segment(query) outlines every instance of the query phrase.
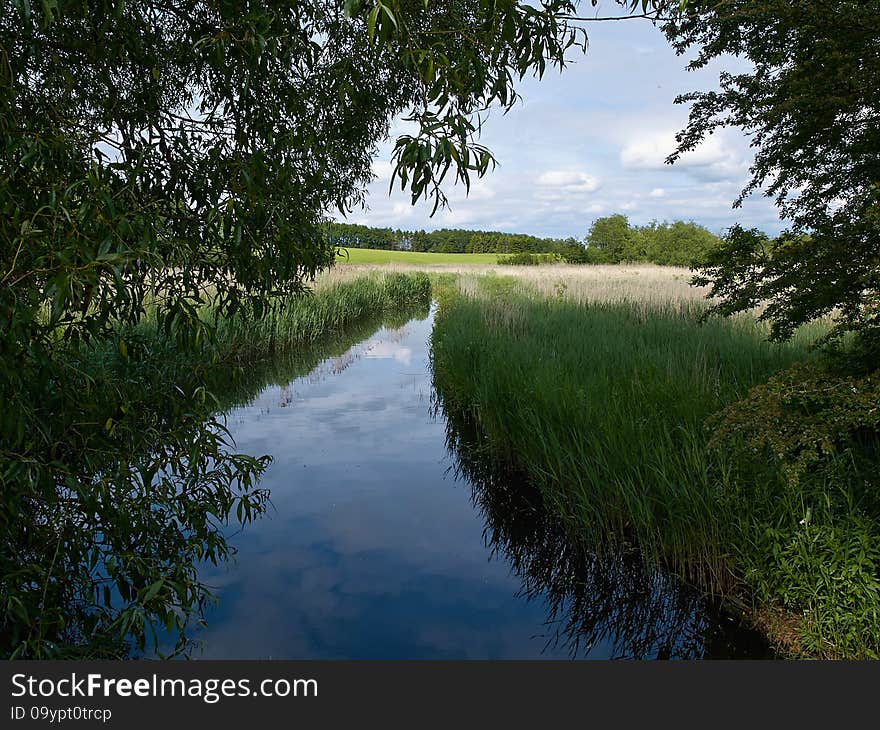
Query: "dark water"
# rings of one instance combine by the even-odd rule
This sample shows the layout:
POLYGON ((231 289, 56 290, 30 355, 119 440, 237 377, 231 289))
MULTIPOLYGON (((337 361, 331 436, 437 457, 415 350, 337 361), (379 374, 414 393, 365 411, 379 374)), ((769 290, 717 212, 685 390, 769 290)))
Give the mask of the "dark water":
POLYGON ((767 652, 760 642, 727 619, 716 620, 708 604, 661 575, 645 569, 635 556, 607 555, 601 559, 574 547, 540 505, 540 498, 521 481, 478 461, 468 425, 444 413, 432 388, 428 344, 431 316, 394 328, 383 328, 340 356, 322 361, 308 376, 264 389, 250 405, 231 410, 227 422, 241 452, 275 457, 262 483, 270 489, 273 506, 268 515, 231 538, 239 553, 234 564, 202 570, 202 578, 214 588, 219 603, 207 611, 208 626, 193 634, 198 643, 191 656, 216 658, 505 658, 762 656, 767 652))

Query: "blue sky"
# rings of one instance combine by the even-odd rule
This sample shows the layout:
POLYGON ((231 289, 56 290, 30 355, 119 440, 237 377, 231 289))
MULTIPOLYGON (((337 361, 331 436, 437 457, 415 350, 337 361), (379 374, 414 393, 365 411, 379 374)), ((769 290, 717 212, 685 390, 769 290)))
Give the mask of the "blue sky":
MULTIPOLYGON (((589 47, 586 55, 572 52, 572 62, 562 74, 550 70, 541 81, 527 79, 519 86, 524 100, 505 116, 496 111, 484 126, 481 141, 493 151, 501 164, 483 179, 473 182, 468 196, 462 187, 446 187, 452 206, 430 217, 431 205, 423 201, 411 207, 409 196, 398 191, 388 195, 392 141, 382 144, 374 161, 375 182, 369 187, 368 208, 350 213, 349 222, 409 229, 455 227, 529 233, 534 235, 582 238, 595 218, 621 211, 634 223, 643 224, 653 220, 693 220, 718 233, 736 222, 775 233, 782 227, 772 201, 755 194, 738 210, 731 205, 747 179, 752 155, 747 138, 737 130, 722 130, 673 166, 662 163, 687 119, 687 107, 672 102, 679 93, 716 87, 718 70, 743 68, 743 62, 733 58, 696 73, 685 70, 689 58, 675 56, 659 29, 646 20, 633 19, 622 22, 593 23, 588 25, 589 47)), ((594 8, 583 2, 582 14, 620 14, 620 6, 605 2, 594 8)), ((395 124, 392 135, 402 128, 395 124)))

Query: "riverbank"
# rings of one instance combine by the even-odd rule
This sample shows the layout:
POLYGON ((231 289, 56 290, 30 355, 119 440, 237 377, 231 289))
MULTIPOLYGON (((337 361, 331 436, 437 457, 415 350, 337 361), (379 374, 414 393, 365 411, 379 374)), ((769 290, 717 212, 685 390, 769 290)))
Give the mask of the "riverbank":
POLYGON ((181 638, 174 651, 185 649, 184 627, 198 619, 212 592, 197 577, 198 563, 224 563, 234 550, 225 537, 230 523, 248 524, 268 508, 269 494, 259 483, 271 457, 237 452, 221 412, 250 392, 255 372, 261 381, 274 377, 273 369, 290 355, 306 357, 316 343, 330 342, 366 321, 428 307, 431 286, 426 274, 370 274, 351 281, 327 282, 258 321, 226 318, 214 323, 210 311, 201 313, 215 336, 179 343, 148 319, 94 345, 61 341, 51 353, 57 362, 54 380, 27 379, 29 391, 20 396, 28 417, 44 426, 32 429, 22 452, 2 457, 5 515, 0 567, 7 607, 0 615, 0 655, 16 658, 102 658, 127 656, 157 640, 157 626, 181 638))
POLYGON ((785 655, 871 657, 880 649, 880 628, 872 617, 877 598, 877 512, 860 480, 863 470, 840 479, 790 478, 760 451, 747 454, 723 428, 711 427, 713 416, 748 398, 752 388, 812 357, 808 347, 822 328, 805 331, 787 345, 769 345, 764 329, 749 317, 699 324, 704 304, 695 296, 670 297, 677 285, 670 282, 665 293, 635 281, 604 297, 572 281, 490 277, 441 286, 441 306, 433 336, 435 382, 444 400, 468 415, 480 430, 492 458, 524 471, 577 537, 600 549, 603 544, 628 544, 688 581, 742 608, 785 655))

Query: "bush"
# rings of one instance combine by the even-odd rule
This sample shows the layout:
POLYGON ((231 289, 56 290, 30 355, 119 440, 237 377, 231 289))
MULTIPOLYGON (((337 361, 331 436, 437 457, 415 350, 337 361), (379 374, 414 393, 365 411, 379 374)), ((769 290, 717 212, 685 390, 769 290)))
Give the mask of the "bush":
POLYGON ((732 466, 722 500, 740 535, 735 541, 737 570, 760 605, 778 606, 800 619, 798 642, 801 649, 812 655, 828 657, 880 657, 880 529, 880 406, 880 371, 864 376, 840 374, 823 361, 797 364, 753 389, 745 399, 727 407, 711 421, 713 432, 710 446, 732 466))
POLYGON ((747 398, 728 407, 714 420, 715 430, 712 444, 736 443, 739 448, 753 453, 764 452, 783 472, 789 480, 796 483, 805 474, 830 469, 840 457, 858 461, 876 457, 880 422, 880 370, 864 376, 838 374, 820 363, 801 363, 772 378, 768 382, 753 389, 747 398))

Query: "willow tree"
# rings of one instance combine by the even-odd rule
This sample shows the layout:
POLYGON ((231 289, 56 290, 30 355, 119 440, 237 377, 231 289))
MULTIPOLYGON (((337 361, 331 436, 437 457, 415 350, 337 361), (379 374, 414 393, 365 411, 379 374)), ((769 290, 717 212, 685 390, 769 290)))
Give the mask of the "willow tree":
POLYGON ((144 647, 157 620, 179 631, 197 614, 207 595, 194 570, 196 560, 221 559, 229 552, 221 527, 230 513, 245 521, 264 509, 266 496, 255 485, 266 461, 230 452, 202 387, 175 397, 160 357, 210 340, 211 326, 204 316, 258 318, 294 294, 332 257, 321 229, 331 209, 346 211, 360 202, 371 176, 371 157, 396 116, 407 115, 416 131, 397 140, 395 179, 413 194, 442 204, 444 177, 465 183, 490 169, 494 160, 476 136, 481 111, 513 106, 519 79, 563 63, 577 37, 566 19, 575 10, 570 0, 548 0, 539 7, 513 0, 266 1, 224 0, 3 0, 0 16, 0 552, 0 645, 5 653, 24 657, 118 652, 127 640, 144 647), (130 334, 148 315, 164 338, 161 346, 130 334))

